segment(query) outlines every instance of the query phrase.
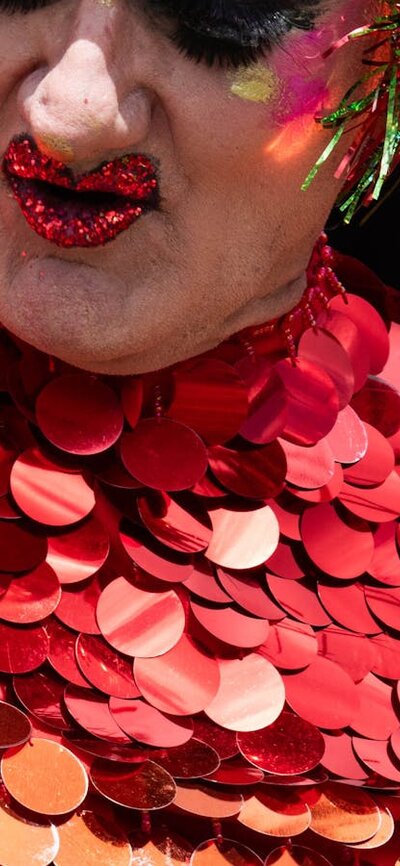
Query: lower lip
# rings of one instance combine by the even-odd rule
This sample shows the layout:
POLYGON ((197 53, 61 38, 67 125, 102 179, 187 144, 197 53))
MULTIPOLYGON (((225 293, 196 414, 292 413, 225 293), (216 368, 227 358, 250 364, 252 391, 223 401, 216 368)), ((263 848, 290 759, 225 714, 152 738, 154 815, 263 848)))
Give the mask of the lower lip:
POLYGON ((60 188, 60 194, 40 182, 8 174, 8 179, 14 195, 27 222, 36 233, 45 239, 63 248, 90 247, 104 246, 130 227, 145 213, 155 207, 151 201, 138 203, 131 199, 116 195, 104 195, 97 193, 74 194, 60 188))

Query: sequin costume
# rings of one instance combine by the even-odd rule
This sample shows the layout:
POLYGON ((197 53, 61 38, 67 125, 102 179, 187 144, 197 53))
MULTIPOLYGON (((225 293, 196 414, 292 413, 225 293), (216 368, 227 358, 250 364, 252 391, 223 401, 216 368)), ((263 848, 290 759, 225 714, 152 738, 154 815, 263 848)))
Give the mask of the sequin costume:
POLYGON ((6 866, 73 866, 139 866, 305 864, 398 864, 400 843, 392 831, 399 816, 400 766, 400 524, 400 409, 399 380, 400 326, 389 321, 397 316, 392 294, 361 264, 332 254, 323 237, 316 246, 308 272, 308 289, 299 307, 283 320, 241 333, 206 355, 158 373, 124 379, 100 377, 75 370, 2 333, 2 370, 0 541, 0 743, 1 749, 0 862, 6 866))

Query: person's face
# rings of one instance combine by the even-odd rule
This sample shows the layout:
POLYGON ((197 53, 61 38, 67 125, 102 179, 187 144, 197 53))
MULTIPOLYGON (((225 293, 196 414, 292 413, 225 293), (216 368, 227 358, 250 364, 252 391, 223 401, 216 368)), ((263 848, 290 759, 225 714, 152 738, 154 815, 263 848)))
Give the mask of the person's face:
POLYGON ((160 207, 146 214, 105 246, 64 248, 42 238, 28 225, 3 176, 0 188, 0 322, 30 343, 77 366, 105 373, 132 373, 152 370, 204 351, 240 329, 288 311, 305 288, 302 275, 309 253, 340 188, 329 163, 306 194, 299 187, 329 138, 313 120, 317 109, 331 107, 359 73, 359 49, 351 47, 322 62, 319 54, 336 38, 365 21, 365 0, 331 1, 312 32, 294 29, 250 71, 241 66, 236 70, 184 56, 171 38, 177 23, 161 15, 162 0, 57 0, 51 5, 25 14, 0 12, 0 156, 15 135, 28 134, 44 153, 68 164, 75 177, 127 153, 144 154, 158 168, 160 207))

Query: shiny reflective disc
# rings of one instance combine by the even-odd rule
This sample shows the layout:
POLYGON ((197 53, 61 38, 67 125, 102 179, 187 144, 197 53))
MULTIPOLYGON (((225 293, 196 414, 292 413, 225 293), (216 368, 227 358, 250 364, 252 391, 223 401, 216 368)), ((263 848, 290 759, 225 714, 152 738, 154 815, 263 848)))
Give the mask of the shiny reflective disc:
POLYGON ((194 847, 185 839, 170 831, 165 826, 160 829, 151 828, 151 834, 140 832, 135 833, 131 839, 133 848, 131 866, 174 866, 189 866, 194 847))
POLYGON ((371 643, 376 652, 375 660, 372 672, 382 677, 396 680, 400 680, 400 649, 398 639, 389 635, 381 633, 371 639, 371 643))
POLYGON ((193 779, 206 777, 218 770, 220 764, 220 760, 217 752, 205 743, 192 737, 186 744, 158 752, 154 756, 154 760, 171 774, 175 779, 193 779))
POLYGON ((127 808, 148 811, 163 809, 174 801, 176 794, 176 786, 171 776, 163 768, 152 761, 147 760, 137 767, 96 759, 92 766, 90 775, 92 783, 98 792, 111 801, 127 808))
POLYGON ((328 783, 318 791, 318 798, 310 805, 311 811, 311 829, 316 833, 330 840, 347 844, 363 842, 372 837, 379 829, 381 819, 379 809, 370 797, 359 789, 337 783, 328 783))
POLYGON ((290 359, 284 359, 274 367, 284 384, 288 400, 286 426, 283 434, 285 438, 301 445, 312 445, 327 435, 335 424, 340 406, 337 390, 332 379, 321 366, 304 359, 298 359, 294 367, 290 359))
POLYGON ((235 732, 222 727, 212 721, 204 714, 194 718, 194 736, 198 739, 205 742, 213 747, 217 752, 221 760, 231 759, 238 754, 238 750, 235 732))
MULTIPOLYGON (((250 570, 237 572, 233 570, 223 569, 219 568, 217 571, 219 580, 226 592, 242 608, 255 616, 272 620, 276 620, 283 619, 284 613, 272 600, 266 591, 265 582, 265 572, 262 568, 258 571, 250 570)), ((224 598, 210 598, 211 601, 223 603, 229 600, 228 595, 224 598)), ((196 588, 192 591, 196 592, 196 588)))
POLYGON ((395 460, 393 449, 390 443, 376 428, 368 424, 365 424, 368 438, 368 444, 366 454, 359 461, 345 470, 345 479, 347 482, 357 486, 366 487, 379 485, 383 483, 394 468, 395 460))
POLYGON ((276 600, 292 618, 300 620, 306 625, 318 626, 322 627, 330 624, 331 620, 319 600, 312 583, 306 580, 290 580, 281 578, 274 575, 267 574, 267 584, 273 596, 276 600))
POLYGON ((270 443, 282 434, 287 420, 288 410, 288 399, 283 382, 269 363, 262 360, 256 361, 252 357, 250 376, 246 377, 250 381, 251 401, 248 416, 241 428, 240 433, 246 440, 252 443, 261 445, 270 443))
POLYGON ((90 690, 80 688, 70 685, 65 688, 64 698, 67 708, 71 715, 80 726, 93 735, 113 743, 129 744, 130 740, 120 729, 110 711, 106 697, 90 690))
POLYGON ((288 670, 295 670, 306 666, 311 663, 317 654, 318 646, 316 635, 311 627, 305 624, 286 617, 281 622, 271 625, 267 641, 259 648, 259 652, 277 667, 288 670))
POLYGON ((386 439, 393 435, 399 430, 400 424, 400 395, 397 389, 393 388, 385 382, 377 378, 369 378, 363 388, 358 393, 354 395, 352 402, 353 407, 362 420, 379 430, 386 439))
POLYGON ((20 523, 15 523, 7 521, 7 523, 1 523, 0 542, 0 569, 4 572, 18 572, 27 571, 33 569, 41 562, 45 559, 47 548, 47 541, 45 537, 39 533, 35 533, 20 523))
POLYGON ((82 632, 90 634, 100 634, 100 630, 98 626, 95 614, 97 602, 101 594, 102 587, 96 576, 88 582, 84 582, 80 587, 75 586, 72 588, 65 587, 62 592, 61 599, 55 613, 58 619, 66 625, 78 632, 82 632))
POLYGON ((51 863, 56 855, 59 847, 59 835, 56 827, 46 821, 41 820, 40 824, 19 814, 6 802, 5 798, 1 797, 0 804, 0 862, 6 866, 47 866, 51 863))
POLYGON ((88 515, 93 509, 95 502, 94 492, 80 473, 73 472, 68 469, 50 461, 36 447, 22 453, 14 464, 11 474, 11 487, 12 493, 17 503, 24 513, 40 523, 56 526, 67 526, 75 523, 88 515))
POLYGON ((43 388, 36 402, 36 416, 38 425, 47 439, 59 448, 70 453, 84 455, 96 454, 105 450, 115 443, 121 434, 123 426, 123 413, 117 397, 110 387, 92 375, 81 373, 61 375, 43 388))
POLYGON ((18 699, 29 712, 42 723, 60 731, 70 728, 70 721, 65 710, 63 701, 65 682, 50 671, 45 670, 21 677, 14 677, 13 686, 18 699))
POLYGON ((132 661, 127 657, 123 656, 112 649, 101 637, 90 635, 81 634, 76 643, 76 659, 81 671, 93 686, 108 695, 127 699, 139 697, 140 693, 133 678, 132 661))
POLYGON ((152 538, 149 533, 145 534, 137 528, 130 527, 130 532, 120 532, 120 539, 126 551, 134 563, 156 578, 173 583, 185 581, 193 575, 193 562, 191 556, 180 554, 176 551, 158 542, 156 538, 152 538))
POLYGON ((245 801, 239 816, 239 821, 247 827, 256 832, 275 837, 290 837, 299 835, 309 828, 311 820, 310 808, 300 798, 288 791, 276 789, 272 792, 265 787, 260 787, 255 795, 245 801))
POLYGON ((221 446, 215 446, 209 449, 209 465, 215 476, 227 489, 240 496, 256 499, 265 499, 272 498, 280 493, 283 488, 287 469, 287 465, 284 451, 281 445, 276 441, 264 447, 238 451, 221 446))
POLYGON ((328 733, 324 732, 325 752, 321 762, 326 769, 338 776, 347 779, 362 781, 367 779, 369 774, 358 759, 354 751, 352 743, 352 738, 349 734, 341 732, 333 733, 328 733))
POLYGON ((399 524, 395 521, 380 525, 374 535, 375 548, 371 564, 369 567, 369 572, 376 580, 389 586, 400 586, 400 557, 396 540, 396 535, 399 524))
POLYGON ((213 526, 213 536, 207 552, 208 558, 214 563, 223 567, 237 569, 244 569, 257 567, 267 560, 275 551, 279 540, 279 526, 277 518, 269 506, 265 506, 257 509, 245 511, 222 508, 210 511, 210 516, 213 526))
POLYGON ((58 825, 58 831, 60 842, 60 847, 57 855, 54 859, 54 866, 76 866, 78 853, 82 866, 131 866, 132 849, 127 839, 120 835, 116 836, 109 830, 103 819, 100 821, 92 811, 83 810, 79 814, 75 814, 66 821, 58 825))
POLYGON ((1 771, 4 783, 9 793, 22 805, 28 809, 46 815, 61 815, 78 808, 87 794, 88 784, 87 776, 82 764, 69 750, 57 743, 46 739, 33 738, 30 742, 18 749, 8 750, 3 756, 1 763, 1 771))
POLYGON ((179 715, 188 715, 202 711, 216 695, 220 682, 220 671, 216 660, 208 655, 187 636, 183 635, 179 642, 168 652, 158 657, 144 659, 136 658, 134 665, 134 670, 136 682, 143 696, 154 706, 163 712, 179 715))
POLYGON ((400 630, 400 587, 385 588, 372 586, 365 586, 365 594, 367 603, 369 608, 375 617, 386 625, 398 631, 400 630))
POLYGON ((207 456, 205 447, 199 436, 190 428, 168 418, 148 418, 139 422, 133 432, 124 434, 121 440, 121 456, 126 467, 133 477, 146 486, 159 490, 176 491, 188 489, 203 477, 207 468, 207 456))
POLYGON ((281 539, 275 552, 266 563, 268 570, 280 577, 292 580, 299 580, 305 577, 305 572, 300 560, 304 560, 302 547, 292 541, 288 541, 281 539))
POLYGON ((298 349, 300 357, 323 367, 333 380, 338 393, 340 409, 345 408, 350 401, 355 389, 355 383, 354 374, 349 356, 345 349, 334 336, 322 328, 317 329, 308 328, 301 337, 298 349))
POLYGON ((10 575, 0 575, 0 586, 5 590, 0 597, 0 617, 12 623, 25 624, 35 623, 46 618, 56 609, 61 597, 61 588, 54 571, 47 563, 42 563, 35 570, 21 576, 11 579, 10 575))
POLYGON ((168 411, 170 416, 196 430, 209 443, 222 443, 228 441, 237 433, 247 414, 248 408, 247 390, 234 369, 222 361, 214 359, 201 359, 193 364, 176 371, 174 375, 174 395, 168 411))
POLYGON ((308 848, 296 845, 288 847, 285 846, 275 850, 269 854, 265 862, 265 866, 332 866, 334 865, 319 853, 308 848))
POLYGON ((182 745, 190 740, 193 735, 193 722, 187 718, 182 719, 165 715, 142 700, 125 700, 117 698, 110 698, 110 709, 114 719, 120 728, 133 738, 149 746, 160 748, 168 748, 182 745))
POLYGON ((378 634, 379 626, 369 611, 365 596, 365 589, 361 583, 338 585, 318 583, 318 595, 324 606, 334 620, 345 628, 363 635, 378 634))
POLYGON ((31 724, 27 716, 20 710, 16 707, 6 702, 0 701, 0 749, 2 750, 21 745, 29 740, 32 732, 31 724))
POLYGON ((361 680, 373 669, 377 656, 377 652, 372 641, 362 634, 358 634, 347 631, 336 625, 333 625, 317 633, 319 654, 339 664, 351 677, 356 682, 361 680))
POLYGON ((282 775, 294 775, 304 773, 315 768, 320 762, 325 750, 323 737, 317 728, 296 715, 284 711, 274 723, 263 730, 238 734, 238 744, 241 751, 246 760, 267 772, 282 775))
POLYGON ((347 579, 355 578, 367 570, 371 562, 374 550, 374 545, 372 533, 368 524, 339 514, 333 505, 327 503, 316 506, 305 511, 301 524, 301 529, 304 545, 309 556, 318 567, 327 574, 336 578, 347 579))
POLYGON ((395 831, 395 823, 392 815, 388 807, 380 809, 381 825, 377 833, 367 841, 353 846, 356 850, 372 850, 376 848, 381 848, 392 839, 395 831))
POLYGON ((207 777, 207 780, 222 785, 235 787, 239 790, 244 787, 257 785, 265 780, 263 771, 242 761, 241 763, 235 759, 232 761, 223 761, 217 770, 207 777))
POLYGON ((243 801, 241 795, 237 794, 221 792, 210 787, 203 787, 194 783, 185 785, 182 783, 177 786, 177 791, 175 801, 175 805, 184 811, 201 817, 215 819, 221 819, 236 816, 239 812, 243 801))
POLYGON ((352 720, 351 726, 355 732, 367 738, 379 740, 386 740, 399 728, 399 717, 396 713, 393 706, 394 698, 394 691, 393 687, 372 674, 368 674, 356 687, 357 696, 359 704, 359 710, 352 720))
POLYGON ((231 600, 230 596, 216 579, 214 572, 214 566, 205 558, 196 557, 193 573, 189 579, 184 581, 185 587, 199 597, 209 601, 222 604, 227 603, 231 600))
POLYGON ((231 606, 211 607, 205 603, 192 601, 191 606, 192 613, 201 625, 216 638, 231 645, 249 648, 259 646, 267 640, 270 626, 268 620, 250 616, 237 610, 231 606))
POLYGON ((392 471, 380 486, 376 487, 363 488, 344 483, 339 496, 340 500, 352 513, 365 520, 379 523, 390 522, 398 517, 400 510, 400 477, 396 471, 392 471))
POLYGON ((214 699, 207 707, 205 711, 208 716, 219 725, 235 731, 250 731, 259 730, 273 723, 279 716, 283 708, 285 700, 285 691, 282 678, 270 662, 253 652, 242 659, 220 660, 220 671, 221 681, 219 689, 214 699))
POLYGON ((99 599, 96 612, 98 624, 105 639, 117 650, 130 656, 151 657, 163 654, 177 644, 182 635, 185 623, 185 618, 182 604, 175 591, 159 592, 151 592, 140 589, 121 576, 110 583, 103 591, 99 599))
POLYGON ((316 726, 334 730, 350 725, 359 711, 359 702, 355 685, 348 674, 338 665, 322 657, 318 656, 303 672, 287 674, 284 679, 287 701, 294 711, 307 721, 316 726))
POLYGON ((90 688, 90 683, 87 682, 82 675, 77 664, 75 653, 75 646, 77 638, 76 633, 65 626, 53 616, 46 624, 46 629, 49 639, 49 649, 47 657, 53 669, 70 683, 81 687, 90 688))
POLYGON ((45 629, 41 626, 23 628, 0 622, 0 671, 9 674, 19 674, 28 673, 38 668, 45 661, 48 649, 48 638, 45 629))
POLYGON ((308 490, 318 488, 328 484, 333 478, 335 470, 334 454, 328 441, 324 438, 314 445, 305 448, 300 445, 280 439, 287 461, 287 468, 286 479, 289 483, 308 490))
POLYGON ((65 533, 49 536, 48 545, 47 561, 54 570, 61 584, 73 584, 92 576, 104 563, 108 555, 110 544, 108 535, 98 521, 91 517, 84 524, 65 533))
POLYGON ((201 843, 194 853, 191 860, 191 866, 237 866, 263 866, 262 861, 258 856, 248 848, 235 841, 224 838, 222 839, 211 839, 201 843))
MULTIPOLYGON (((346 317, 352 321, 356 326, 360 334, 363 344, 368 347, 368 351, 370 358, 370 365, 371 373, 377 374, 381 371, 387 360, 389 351, 389 341, 388 334, 383 321, 376 309, 367 301, 361 296, 351 293, 347 293, 346 298, 347 302, 345 308, 346 317)), ((342 299, 338 297, 332 300, 330 307, 333 310, 338 310, 343 311, 343 306, 342 299)), ((361 273, 361 279, 365 281, 365 276, 361 273)))
POLYGON ((397 783, 400 783, 400 766, 391 759, 391 749, 387 742, 380 740, 361 739, 360 737, 353 737, 353 747, 356 754, 365 765, 371 770, 381 776, 397 783))
POLYGON ((336 461, 343 463, 353 464, 360 460, 365 456, 368 445, 368 440, 365 426, 351 406, 348 406, 339 413, 336 424, 326 438, 330 445, 336 461))
POLYGON ((211 522, 206 512, 196 515, 183 508, 165 493, 154 491, 138 497, 138 509, 143 522, 149 531, 162 543, 181 553, 194 553, 199 552, 207 548, 212 536, 211 522))

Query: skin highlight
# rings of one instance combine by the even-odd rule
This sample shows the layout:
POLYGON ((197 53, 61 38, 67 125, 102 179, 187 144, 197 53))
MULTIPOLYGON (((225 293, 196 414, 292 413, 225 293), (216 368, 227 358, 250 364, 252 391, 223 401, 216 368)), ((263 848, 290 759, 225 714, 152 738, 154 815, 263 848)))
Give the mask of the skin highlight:
MULTIPOLYGON (((328 165, 307 194, 300 192, 301 184, 329 136, 315 123, 308 97, 297 94, 298 116, 286 118, 276 113, 273 104, 232 98, 225 70, 191 62, 171 43, 161 24, 158 29, 141 8, 116 0, 111 8, 89 0, 62 0, 27 16, 0 14, 0 152, 4 152, 12 136, 26 131, 54 157, 60 152, 76 174, 95 168, 99 163, 130 152, 143 153, 160 169, 161 211, 148 214, 109 245, 92 250, 63 250, 38 237, 26 224, 5 182, 0 185, 0 320, 16 335, 72 364, 98 372, 126 374, 153 370, 205 351, 233 333, 286 312, 297 302, 304 288, 304 271, 314 240, 323 226, 340 187, 328 165), (294 127, 296 123, 296 149, 290 149, 294 127), (287 150, 276 143, 285 132, 287 150)), ((345 91, 359 73, 360 55, 356 45, 343 55, 331 57, 320 76, 331 95, 345 91)), ((267 58, 273 72, 278 71, 283 90, 291 88, 294 73, 305 82, 310 73, 293 50, 298 35, 295 31, 267 58)), ((320 25, 344 33, 365 16, 365 0, 352 0, 351 22, 346 10, 349 3, 334 3, 335 11, 325 14, 320 25)))

